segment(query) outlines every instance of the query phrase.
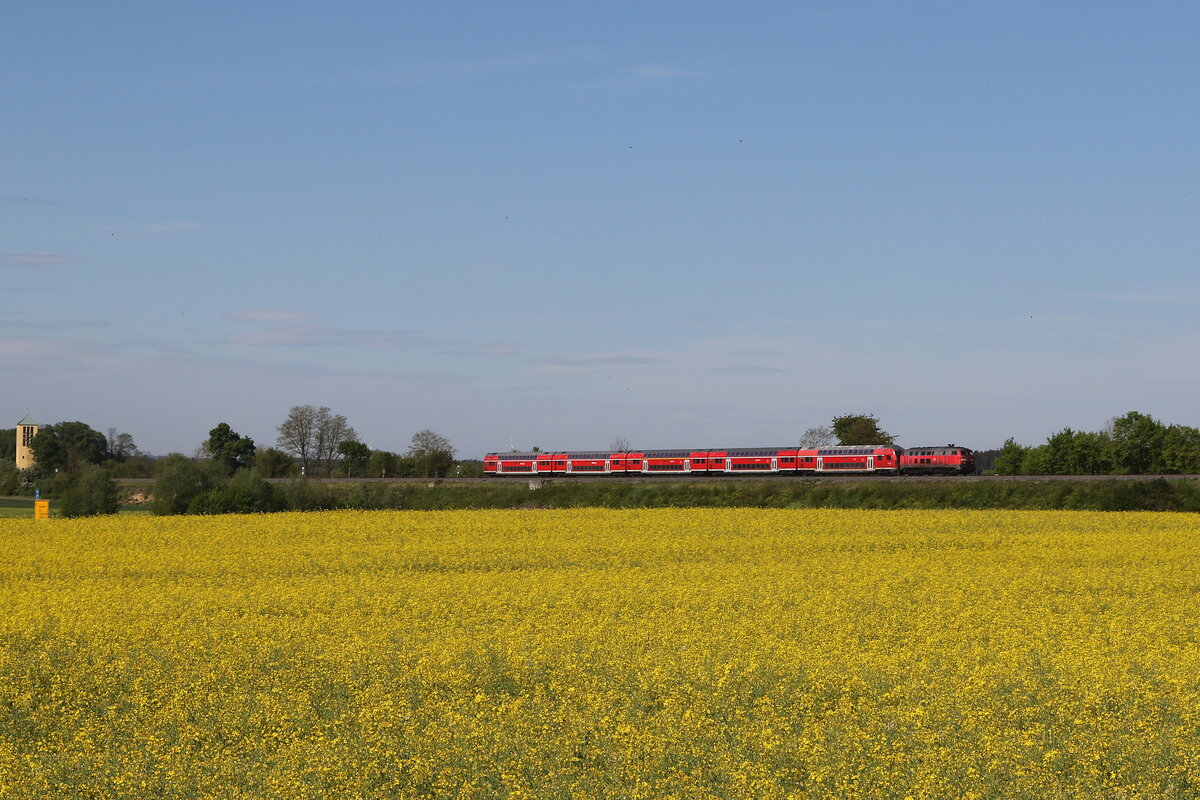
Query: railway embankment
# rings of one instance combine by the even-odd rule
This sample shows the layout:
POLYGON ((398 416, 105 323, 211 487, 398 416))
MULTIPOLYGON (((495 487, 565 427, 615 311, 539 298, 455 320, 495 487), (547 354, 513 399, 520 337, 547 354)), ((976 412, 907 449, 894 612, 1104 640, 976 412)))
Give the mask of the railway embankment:
MULTIPOLYGON (((464 509, 726 507, 906 509, 982 509, 1200 512, 1200 480, 1176 478, 1137 480, 1112 479, 979 480, 958 478, 884 481, 869 478, 861 480, 749 480, 644 481, 504 480, 465 482, 291 482, 270 484, 269 510, 394 509, 421 510, 464 509)), ((193 510, 207 513, 267 509, 226 507, 215 497, 193 510)))

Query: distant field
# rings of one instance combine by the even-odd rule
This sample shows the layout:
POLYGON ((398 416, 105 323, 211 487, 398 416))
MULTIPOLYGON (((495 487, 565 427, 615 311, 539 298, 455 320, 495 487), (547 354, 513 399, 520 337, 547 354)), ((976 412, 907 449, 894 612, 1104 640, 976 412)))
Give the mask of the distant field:
POLYGON ((33 513, 33 498, 16 498, 0 497, 0 518, 28 518, 32 519, 33 513))
MULTIPOLYGON (((0 519, 7 518, 17 519, 22 518, 32 519, 34 499, 27 497, 0 497, 0 519)), ((121 507, 120 515, 146 515, 150 512, 146 506, 128 505, 121 507)), ((57 516, 56 511, 57 501, 51 501, 51 517, 57 516)))
POLYGON ((689 509, 575 511, 351 512, 171 518, 121 516, 94 520, 0 521, 0 796, 6 797, 919 798, 1196 798, 1200 791, 1199 515, 1175 513, 689 509))

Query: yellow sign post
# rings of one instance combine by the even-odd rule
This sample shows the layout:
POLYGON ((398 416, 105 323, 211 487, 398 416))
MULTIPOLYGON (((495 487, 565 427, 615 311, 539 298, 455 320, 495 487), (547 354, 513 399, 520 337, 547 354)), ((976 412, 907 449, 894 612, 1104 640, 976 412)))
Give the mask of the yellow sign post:
POLYGON ((34 505, 34 519, 49 519, 50 502, 47 500, 35 500, 34 505))

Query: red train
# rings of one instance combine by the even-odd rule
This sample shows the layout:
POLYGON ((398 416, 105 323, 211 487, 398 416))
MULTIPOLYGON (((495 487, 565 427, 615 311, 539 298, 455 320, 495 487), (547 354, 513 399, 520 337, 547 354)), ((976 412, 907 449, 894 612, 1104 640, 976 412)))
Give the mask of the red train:
POLYGON ((838 446, 816 449, 782 448, 739 448, 708 450, 656 450, 621 452, 597 451, 488 453, 484 458, 484 474, 500 476, 559 475, 640 475, 673 474, 719 475, 756 473, 806 475, 837 474, 973 474, 976 470, 973 450, 951 444, 943 447, 922 447, 906 449, 893 446, 838 446))

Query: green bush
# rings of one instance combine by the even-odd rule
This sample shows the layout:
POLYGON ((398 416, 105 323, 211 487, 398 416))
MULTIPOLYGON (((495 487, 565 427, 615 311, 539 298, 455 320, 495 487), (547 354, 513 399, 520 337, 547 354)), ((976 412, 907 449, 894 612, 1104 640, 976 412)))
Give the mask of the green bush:
POLYGON ((190 500, 187 507, 188 514, 262 513, 283 510, 284 505, 272 486, 249 469, 242 469, 229 480, 197 495, 190 500))
POLYGON ((115 514, 120 509, 117 485, 112 479, 107 470, 94 466, 82 467, 74 479, 61 493, 60 512, 63 517, 78 517, 115 514))
POLYGON ((189 511, 190 505, 195 498, 207 492, 215 486, 217 481, 212 471, 194 460, 178 454, 172 454, 163 459, 156 469, 156 479, 153 485, 153 500, 150 507, 154 514, 161 515, 183 514, 189 511))
POLYGON ((21 471, 17 469, 14 463, 10 463, 6 461, 0 461, 0 496, 10 496, 18 494, 21 488, 21 471))
POLYGON ((451 509, 729 507, 907 509, 1037 509, 1200 511, 1200 482, 1185 480, 1134 481, 1109 479, 1078 481, 1026 480, 965 481, 952 478, 935 481, 887 481, 871 479, 831 482, 799 479, 795 481, 714 480, 647 482, 553 480, 532 491, 525 480, 500 480, 470 485, 449 483, 388 485, 383 483, 324 484, 299 480, 271 485, 250 471, 241 471, 229 482, 214 477, 193 461, 186 460, 161 467, 155 490, 155 513, 240 513, 284 510, 311 511, 345 508, 434 510, 451 509))
POLYGON ((306 511, 331 510, 342 507, 342 498, 338 497, 331 486, 310 483, 302 480, 289 482, 275 487, 280 493, 279 505, 283 510, 306 511))

